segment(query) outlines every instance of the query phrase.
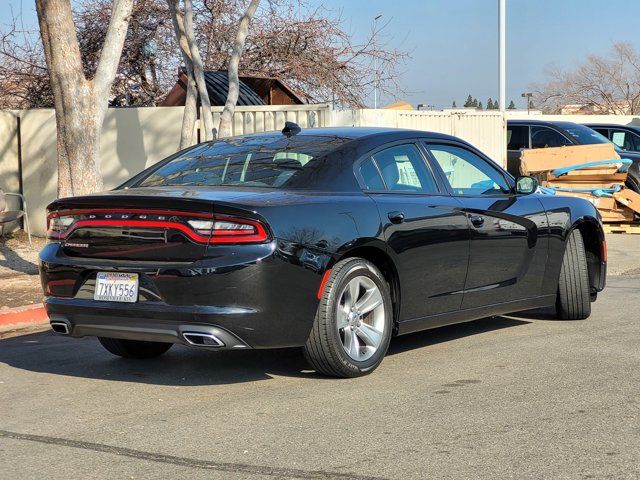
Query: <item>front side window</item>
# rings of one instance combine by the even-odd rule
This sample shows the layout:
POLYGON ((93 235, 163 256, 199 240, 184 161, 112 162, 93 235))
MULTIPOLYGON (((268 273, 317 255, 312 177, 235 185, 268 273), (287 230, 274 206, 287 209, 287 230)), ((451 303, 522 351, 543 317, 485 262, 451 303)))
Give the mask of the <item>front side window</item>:
POLYGON ((382 176, 387 191, 400 192, 427 193, 435 193, 438 191, 435 180, 426 164, 422 155, 416 146, 412 144, 391 147, 380 151, 371 156, 371 161, 374 162, 382 176))
POLYGON ((611 141, 616 145, 624 150, 629 151, 640 151, 640 137, 628 131, 615 129, 611 129, 611 141))
POLYGON ((455 195, 492 195, 509 193, 511 189, 503 176, 485 160, 472 152, 460 147, 449 145, 429 145, 428 149, 443 171, 452 190, 455 195))
POLYGON ((531 129, 531 148, 546 148, 566 146, 572 145, 571 141, 570 141, 560 133, 550 128, 546 127, 533 126, 531 129))

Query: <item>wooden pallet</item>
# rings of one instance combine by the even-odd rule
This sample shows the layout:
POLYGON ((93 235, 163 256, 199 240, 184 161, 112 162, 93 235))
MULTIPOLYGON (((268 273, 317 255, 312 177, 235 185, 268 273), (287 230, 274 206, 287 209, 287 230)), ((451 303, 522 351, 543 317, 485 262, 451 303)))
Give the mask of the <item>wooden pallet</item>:
POLYGON ((640 223, 632 223, 634 224, 626 223, 614 224, 608 223, 604 223, 604 229, 605 233, 619 233, 636 234, 640 234, 640 223))

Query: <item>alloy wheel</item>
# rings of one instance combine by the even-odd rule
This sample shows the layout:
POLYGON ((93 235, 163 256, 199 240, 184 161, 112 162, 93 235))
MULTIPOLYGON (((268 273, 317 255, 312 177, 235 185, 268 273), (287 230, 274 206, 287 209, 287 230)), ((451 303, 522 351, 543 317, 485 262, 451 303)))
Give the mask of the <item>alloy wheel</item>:
POLYGON ((351 279, 342 290, 337 307, 337 328, 344 350, 351 359, 358 361, 365 361, 372 357, 380 346, 383 340, 386 321, 382 294, 374 281, 366 276, 358 276, 351 279))

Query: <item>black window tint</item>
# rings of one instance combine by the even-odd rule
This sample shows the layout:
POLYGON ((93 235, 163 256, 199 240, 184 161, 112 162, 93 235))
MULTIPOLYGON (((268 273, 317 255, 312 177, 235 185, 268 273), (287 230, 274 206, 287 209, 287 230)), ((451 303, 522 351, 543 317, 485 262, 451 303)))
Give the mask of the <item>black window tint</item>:
POLYGON ((531 148, 541 148, 556 147, 572 145, 570 141, 560 133, 550 128, 547 127, 531 126, 531 148))
POLYGON ((592 129, 607 138, 610 138, 608 129, 600 128, 594 128, 592 129))
POLYGON ((517 150, 529 148, 528 133, 529 126, 511 126, 507 128, 507 134, 508 150, 517 150))
POLYGON ((385 186, 383 181, 378 170, 370 158, 362 162, 360 166, 360 174, 364 182, 365 188, 369 190, 385 190, 385 186))
POLYGON ((429 170, 422 155, 416 146, 412 144, 391 147, 376 153, 372 157, 381 172, 388 190, 393 191, 425 193, 436 193, 438 190, 433 176, 429 170))
POLYGON ((449 145, 429 145, 429 150, 444 172, 445 176, 455 195, 491 195, 508 193, 510 188, 502 174, 482 158, 470 151, 463 148, 449 145))

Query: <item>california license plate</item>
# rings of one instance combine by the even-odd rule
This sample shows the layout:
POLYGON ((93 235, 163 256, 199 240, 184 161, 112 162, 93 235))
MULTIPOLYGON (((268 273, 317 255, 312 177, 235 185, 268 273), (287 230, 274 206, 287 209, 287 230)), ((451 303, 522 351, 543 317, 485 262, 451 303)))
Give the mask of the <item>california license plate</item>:
POLYGON ((94 295, 94 300, 101 301, 124 302, 133 303, 137 301, 138 297, 138 289, 139 281, 138 274, 132 273, 102 272, 97 273, 94 295))

